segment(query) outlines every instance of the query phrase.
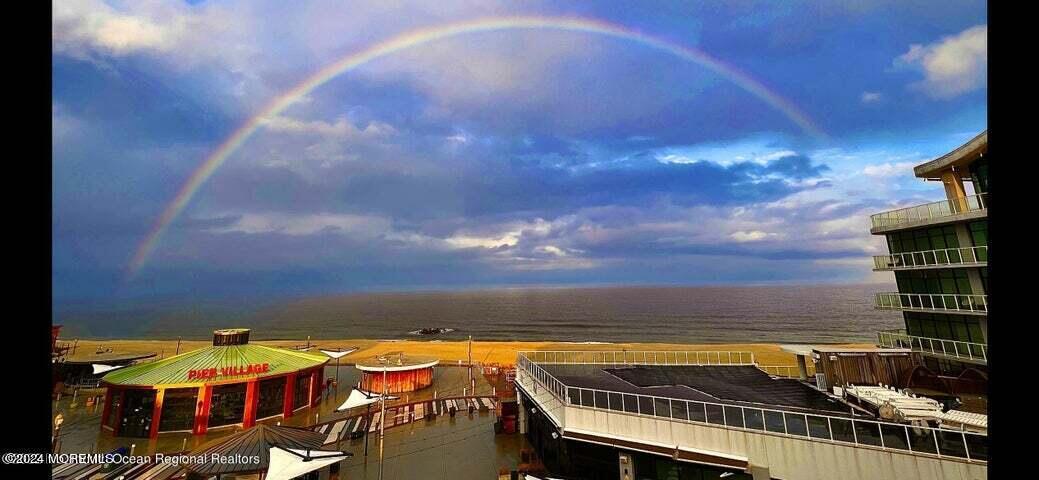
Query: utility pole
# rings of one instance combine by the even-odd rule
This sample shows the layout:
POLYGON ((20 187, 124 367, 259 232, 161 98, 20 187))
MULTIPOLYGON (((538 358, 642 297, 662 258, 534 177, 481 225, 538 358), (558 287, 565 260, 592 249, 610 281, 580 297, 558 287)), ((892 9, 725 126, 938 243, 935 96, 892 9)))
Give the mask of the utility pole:
POLYGON ((383 480, 384 458, 384 441, 385 413, 385 402, 388 391, 387 378, 387 366, 383 365, 384 369, 383 374, 383 394, 381 400, 380 432, 380 448, 379 453, 380 457, 379 474, 379 480, 383 480))

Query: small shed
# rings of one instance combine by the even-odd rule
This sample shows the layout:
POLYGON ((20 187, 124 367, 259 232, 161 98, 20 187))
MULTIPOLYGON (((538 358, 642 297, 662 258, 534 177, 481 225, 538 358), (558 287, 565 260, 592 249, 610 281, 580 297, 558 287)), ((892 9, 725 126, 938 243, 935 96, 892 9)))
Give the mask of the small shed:
POLYGON ((850 384, 857 385, 887 385, 899 388, 905 388, 906 373, 920 362, 919 354, 909 349, 870 347, 857 348, 818 346, 812 346, 812 356, 816 366, 816 372, 822 375, 826 388, 834 386, 842 387, 850 384))

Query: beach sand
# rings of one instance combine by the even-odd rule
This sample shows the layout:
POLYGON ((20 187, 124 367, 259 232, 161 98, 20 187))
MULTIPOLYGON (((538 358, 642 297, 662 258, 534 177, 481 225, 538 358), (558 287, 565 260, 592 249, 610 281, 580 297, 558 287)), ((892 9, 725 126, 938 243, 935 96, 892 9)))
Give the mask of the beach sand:
MULTIPOLYGON (((779 344, 748 343, 744 344, 681 344, 659 343, 581 343, 526 341, 473 341, 472 345, 472 354, 474 362, 513 365, 515 361, 517 352, 526 350, 605 351, 735 351, 752 352, 758 365, 795 365, 794 354, 782 351, 779 344)), ((341 365, 352 364, 355 360, 391 352, 401 352, 412 355, 426 355, 438 358, 444 363, 453 363, 467 360, 467 341, 350 339, 336 340, 321 339, 311 341, 311 351, 317 353, 320 348, 336 349, 358 347, 358 351, 342 358, 341 365)), ((112 353, 125 354, 155 353, 158 358, 166 358, 175 354, 179 345, 176 340, 99 340, 79 339, 75 350, 68 358, 76 360, 89 360, 99 348, 112 349, 112 353)), ((250 343, 282 347, 291 347, 305 344, 307 340, 251 340, 250 343)), ((211 341, 205 340, 180 341, 179 352, 184 353, 211 345, 211 341)), ((841 344, 850 347, 874 346, 867 344, 841 344)))

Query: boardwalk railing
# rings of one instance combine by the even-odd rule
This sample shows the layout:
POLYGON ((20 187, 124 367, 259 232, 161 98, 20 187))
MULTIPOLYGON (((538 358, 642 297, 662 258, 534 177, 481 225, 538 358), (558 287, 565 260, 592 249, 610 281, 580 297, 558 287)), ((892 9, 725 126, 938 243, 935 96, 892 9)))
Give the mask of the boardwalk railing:
POLYGON ((924 294, 889 292, 875 293, 875 309, 904 310, 947 311, 951 312, 985 314, 987 313, 987 295, 961 294, 924 294))
POLYGON ((753 352, 741 351, 527 351, 520 353, 535 362, 545 364, 607 364, 614 365, 618 364, 627 365, 755 365, 753 352))
POLYGON ((898 270, 904 270, 933 267, 956 266, 983 266, 988 264, 988 246, 983 246, 966 247, 896 253, 888 255, 873 256, 875 270, 879 271, 898 270))
POLYGON ((634 415, 668 419, 675 421, 712 426, 744 431, 755 431, 807 440, 876 448, 918 455, 946 458, 950 457, 973 463, 988 463, 988 435, 963 431, 917 426, 863 419, 858 417, 812 414, 707 402, 690 401, 672 398, 595 389, 568 387, 525 356, 526 352, 520 352, 516 366, 526 374, 519 385, 532 389, 531 381, 547 389, 566 407, 592 409, 634 415))
MULTIPOLYGON (((800 374, 799 367, 790 365, 768 366, 757 365, 757 368, 771 375, 780 377, 795 378, 799 378, 800 374)), ((806 365, 807 376, 814 377, 816 371, 813 363, 806 365)))
POLYGON ((907 348, 920 352, 963 359, 987 362, 987 344, 908 335, 904 330, 878 331, 878 342, 881 346, 889 348, 907 348))
POLYGON ((938 201, 920 205, 893 210, 872 215, 871 218, 872 228, 890 227, 913 222, 939 219, 962 213, 985 210, 988 202, 988 193, 979 194, 938 201))

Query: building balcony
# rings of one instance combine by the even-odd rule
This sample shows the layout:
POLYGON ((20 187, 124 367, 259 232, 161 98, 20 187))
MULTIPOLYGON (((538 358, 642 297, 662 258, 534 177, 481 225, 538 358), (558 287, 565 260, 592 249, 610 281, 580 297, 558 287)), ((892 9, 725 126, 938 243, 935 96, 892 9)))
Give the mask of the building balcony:
POLYGON ((904 330, 878 331, 878 344, 883 347, 890 348, 908 348, 916 352, 931 356, 958 360, 971 363, 987 365, 987 344, 908 335, 904 330))
POLYGON ((985 217, 987 215, 988 193, 983 193, 893 210, 876 214, 871 216, 871 233, 876 234, 903 229, 985 217))
POLYGON ((987 246, 954 248, 897 253, 886 255, 874 256, 874 271, 889 271, 912 270, 958 267, 987 267, 988 253, 987 246))
POLYGON ((912 311, 930 313, 946 313, 976 315, 987 315, 987 295, 961 294, 926 294, 886 292, 875 294, 875 308, 885 310, 912 311))

